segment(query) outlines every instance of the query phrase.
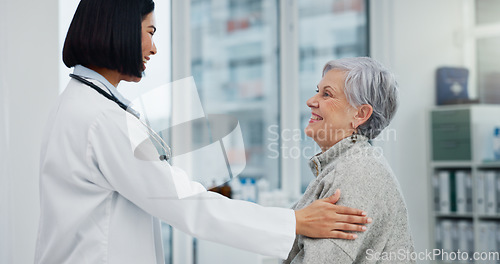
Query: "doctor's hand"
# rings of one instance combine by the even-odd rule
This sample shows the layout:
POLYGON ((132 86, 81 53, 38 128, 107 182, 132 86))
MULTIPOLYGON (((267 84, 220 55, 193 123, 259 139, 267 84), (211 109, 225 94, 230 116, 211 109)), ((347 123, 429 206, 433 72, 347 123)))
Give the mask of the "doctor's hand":
POLYGON ((362 232, 366 230, 364 224, 372 222, 372 219, 366 216, 366 212, 360 210, 342 206, 334 205, 340 199, 340 190, 338 188, 333 196, 315 201, 305 208, 295 211, 296 221, 296 233, 306 236, 316 238, 329 238, 354 239, 358 236, 352 233, 344 232, 345 231, 353 231, 362 232))

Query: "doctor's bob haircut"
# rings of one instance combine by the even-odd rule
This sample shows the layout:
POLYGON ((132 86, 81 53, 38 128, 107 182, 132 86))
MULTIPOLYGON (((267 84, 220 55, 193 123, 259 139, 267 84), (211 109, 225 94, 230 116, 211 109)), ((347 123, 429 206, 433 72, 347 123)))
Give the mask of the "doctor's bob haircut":
POLYGON ((142 77, 143 65, 141 41, 142 31, 142 22, 146 15, 154 11, 154 2, 151 0, 81 0, 75 13, 67 33, 63 49, 63 61, 67 67, 73 67, 79 64, 88 67, 92 66, 101 67, 117 71, 125 75, 138 77, 142 77))
POLYGON ((395 79, 395 76, 377 61, 368 57, 357 57, 353 58, 344 58, 327 62, 323 69, 323 76, 330 70, 338 70, 345 71, 345 88, 344 92, 350 105, 356 108, 364 104, 372 105, 373 110, 371 117, 363 124, 358 127, 358 133, 372 139, 378 136, 384 128, 388 126, 395 114, 398 106, 398 85, 395 79))

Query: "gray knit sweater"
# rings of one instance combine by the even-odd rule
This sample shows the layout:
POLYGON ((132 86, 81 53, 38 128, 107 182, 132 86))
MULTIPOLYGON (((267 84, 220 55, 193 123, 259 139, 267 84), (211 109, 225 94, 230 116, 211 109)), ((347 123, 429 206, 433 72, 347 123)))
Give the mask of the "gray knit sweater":
POLYGON ((316 178, 309 185, 303 196, 292 209, 299 209, 304 208, 315 200, 331 196, 337 188, 341 190, 341 197, 337 204, 364 210, 373 218, 373 222, 367 225, 367 231, 358 233, 358 238, 354 240, 330 239, 316 239, 298 235, 286 261, 282 262, 295 264, 304 263, 310 264, 345 263, 415 263, 411 258, 411 254, 414 250, 408 222, 407 209, 398 182, 389 166, 379 151, 370 145, 366 137, 360 136, 355 144, 348 138, 343 139, 328 150, 313 157, 309 163, 316 178))

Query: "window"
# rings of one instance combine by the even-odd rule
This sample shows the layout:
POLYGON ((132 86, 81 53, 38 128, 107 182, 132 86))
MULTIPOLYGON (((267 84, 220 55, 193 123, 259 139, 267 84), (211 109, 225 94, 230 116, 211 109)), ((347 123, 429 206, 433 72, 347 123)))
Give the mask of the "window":
POLYGON ((500 50, 498 49, 500 42, 500 2, 493 0, 475 0, 475 36, 477 77, 477 85, 479 92, 479 99, 481 103, 500 103, 500 63, 497 59, 500 55, 500 50))
MULTIPOLYGON (((191 0, 191 65, 192 73, 206 114, 228 114, 237 118, 241 126, 246 156, 246 166, 238 178, 243 179, 248 178, 254 180, 264 179, 269 182, 271 188, 279 188, 279 157, 270 158, 272 149, 267 148, 270 144, 271 135, 268 128, 279 126, 278 77, 278 16, 277 1, 251 0, 191 0)), ((229 146, 226 152, 230 161, 232 149, 239 146, 229 146)), ((199 171, 194 173, 203 173, 199 171)))
POLYGON ((299 64, 300 105, 302 138, 301 145, 302 150, 301 165, 301 191, 304 192, 313 177, 308 165, 308 159, 321 151, 314 141, 306 136, 303 131, 311 117, 311 113, 306 105, 306 101, 315 94, 316 86, 321 79, 323 67, 330 60, 346 57, 368 56, 368 48, 367 1, 361 0, 325 0, 312 2, 305 0, 299 0, 299 49, 300 53, 299 64))
MULTIPOLYGON (((323 65, 328 61, 336 58, 368 55, 368 6, 365 0, 190 0, 188 10, 173 10, 175 16, 189 15, 189 21, 184 19, 172 30, 180 32, 189 32, 188 48, 185 41, 178 43, 179 50, 186 50, 179 56, 186 56, 172 68, 190 69, 189 74, 183 71, 185 77, 192 74, 206 114, 226 114, 235 116, 240 122, 246 155, 246 167, 234 182, 240 179, 265 180, 260 186, 273 192, 283 194, 280 206, 288 206, 307 186, 312 177, 307 160, 319 151, 314 141, 306 137, 303 132, 311 113, 305 103, 308 98, 314 94, 315 88, 321 77, 323 65)), ((222 255, 216 253, 223 249, 211 243, 199 241, 194 243, 195 261, 199 263, 224 262, 222 255)), ((263 260, 245 255, 246 263, 258 263, 263 260)), ((193 174, 202 173, 203 168, 194 166, 193 174)), ((180 53, 173 49, 174 54, 180 53)))

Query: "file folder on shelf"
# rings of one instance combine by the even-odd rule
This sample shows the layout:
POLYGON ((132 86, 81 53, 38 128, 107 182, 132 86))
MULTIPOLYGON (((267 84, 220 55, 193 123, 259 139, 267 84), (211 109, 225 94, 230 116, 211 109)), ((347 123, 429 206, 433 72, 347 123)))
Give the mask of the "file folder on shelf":
POLYGON ((473 226, 471 221, 461 220, 457 222, 458 236, 458 250, 472 254, 473 254, 474 248, 474 239, 473 226))
MULTIPOLYGON (((497 175, 496 178, 496 210, 497 214, 500 214, 500 172, 497 171, 496 174, 497 175)), ((500 232, 499 235, 500 237, 500 232)))
POLYGON ((467 211, 467 197, 466 182, 467 172, 465 171, 457 171, 456 170, 455 175, 456 201, 456 212, 459 213, 466 213, 467 211))
POLYGON ((496 209, 497 205, 496 196, 496 172, 491 170, 489 170, 484 172, 485 174, 485 206, 485 213, 489 215, 493 215, 496 214, 496 209))
POLYGON ((443 251, 448 252, 452 252, 456 251, 458 242, 457 235, 456 236, 457 231, 457 227, 455 222, 447 219, 448 220, 443 220, 441 221, 442 227, 442 247, 443 251))
POLYGON ((448 171, 443 170, 438 172, 439 182, 439 190, 440 212, 442 213, 447 213, 451 212, 450 199, 450 175, 449 171, 448 171))
POLYGON ((434 211, 436 212, 440 212, 440 193, 439 188, 440 190, 439 178, 438 174, 433 174, 432 180, 433 192, 433 201, 434 211))
POLYGON ((477 174, 476 181, 476 212, 479 214, 484 214, 485 212, 485 192, 484 194, 485 188, 484 173, 481 172, 477 174))

